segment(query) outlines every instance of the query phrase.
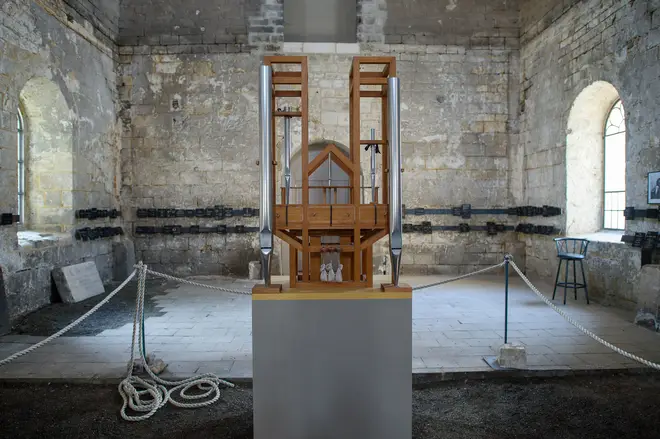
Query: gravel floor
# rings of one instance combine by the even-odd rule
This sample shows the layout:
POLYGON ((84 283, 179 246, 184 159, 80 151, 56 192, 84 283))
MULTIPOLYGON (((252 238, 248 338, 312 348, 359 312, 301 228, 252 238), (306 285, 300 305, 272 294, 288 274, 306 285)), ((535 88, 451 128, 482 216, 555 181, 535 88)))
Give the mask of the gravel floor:
MULTIPOLYGON (((17 334, 39 336, 49 336, 61 329, 85 313, 103 299, 107 295, 99 295, 84 301, 73 304, 53 303, 25 316, 17 321, 12 328, 12 334, 17 334)), ((132 281, 102 308, 103 312, 96 313, 67 333, 67 336, 94 336, 107 329, 117 328, 133 321, 137 288, 137 282, 132 281)), ((164 315, 150 298, 164 294, 166 289, 176 286, 176 282, 170 282, 159 279, 147 279, 147 284, 145 302, 145 317, 164 315)), ((106 292, 108 293, 115 289, 119 284, 106 286, 106 292)))
MULTIPOLYGON (((434 439, 563 438, 660 438, 660 377, 653 375, 635 376, 623 376, 539 379, 512 382, 498 380, 442 383, 436 387, 414 391, 414 438, 434 439)), ((124 438, 129 437, 152 438, 199 438, 252 439, 251 390, 224 390, 221 401, 211 407, 194 410, 186 410, 167 407, 148 421, 137 423, 124 422, 117 414, 121 403, 115 386, 0 384, 0 438, 124 438)))

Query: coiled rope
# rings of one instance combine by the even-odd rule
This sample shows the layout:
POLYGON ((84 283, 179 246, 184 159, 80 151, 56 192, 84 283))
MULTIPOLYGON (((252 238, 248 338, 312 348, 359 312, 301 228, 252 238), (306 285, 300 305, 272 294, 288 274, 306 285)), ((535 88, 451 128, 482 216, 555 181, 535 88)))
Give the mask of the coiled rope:
POLYGON ((148 268, 140 262, 138 269, 138 292, 136 300, 136 311, 134 317, 130 359, 126 378, 120 383, 118 389, 123 401, 122 407, 120 411, 122 418, 128 421, 141 421, 149 418, 168 403, 181 408, 197 408, 214 404, 220 397, 220 384, 229 387, 236 387, 231 383, 223 380, 211 373, 204 374, 177 381, 164 380, 153 373, 146 363, 146 359, 142 357, 144 369, 152 380, 146 380, 133 375, 133 363, 135 358, 136 340, 137 335, 139 352, 144 352, 143 325, 139 324, 144 318, 144 304, 146 276, 148 268), (127 415, 127 408, 144 415, 127 415), (184 401, 178 401, 174 396, 178 395, 184 401), (191 393, 192 389, 197 389, 197 393, 191 393))

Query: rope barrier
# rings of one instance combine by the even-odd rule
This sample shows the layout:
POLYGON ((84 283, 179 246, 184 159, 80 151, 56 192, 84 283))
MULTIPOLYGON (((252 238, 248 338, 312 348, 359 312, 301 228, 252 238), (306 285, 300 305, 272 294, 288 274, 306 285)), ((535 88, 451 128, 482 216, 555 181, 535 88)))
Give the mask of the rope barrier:
POLYGON ((179 278, 166 274, 147 269, 146 272, 155 276, 178 282, 192 285, 205 288, 226 292, 243 295, 251 295, 252 293, 248 291, 236 290, 215 286, 197 282, 179 278))
MULTIPOLYGON (((132 334, 130 360, 128 364, 127 376, 119 385, 118 389, 123 401, 120 413, 123 419, 130 421, 141 421, 149 418, 168 403, 181 408, 197 408, 214 404, 220 397, 220 386, 235 387, 232 383, 226 381, 211 373, 203 374, 177 381, 168 381, 157 376, 147 365, 144 326, 144 305, 147 273, 167 279, 200 287, 242 295, 251 295, 248 291, 229 289, 178 278, 170 275, 150 270, 141 261, 132 273, 113 291, 86 313, 64 328, 47 338, 0 361, 1 366, 33 351, 59 337, 78 325, 108 302, 138 274, 138 284, 132 334), (136 349, 136 336, 138 341, 137 350, 146 372, 151 379, 144 379, 133 375, 136 349), (141 415, 129 415, 126 410, 130 409, 141 415)), ((555 305, 533 285, 514 262, 512 256, 507 254, 503 262, 477 271, 445 280, 412 288, 416 291, 453 282, 483 273, 505 265, 510 264, 523 280, 539 298, 572 325, 599 343, 624 356, 654 369, 660 370, 660 365, 625 351, 604 340, 579 324, 555 305)))
POLYGON ((445 280, 425 285, 414 287, 412 291, 415 291, 432 287, 442 285, 460 280, 489 271, 502 266, 506 263, 503 261, 501 263, 460 276, 445 280))
POLYGON ((79 324, 95 312, 110 300, 133 279, 136 274, 136 270, 134 270, 117 288, 110 293, 101 301, 86 313, 73 322, 49 337, 39 342, 0 361, 0 366, 7 364, 15 359, 27 354, 52 341, 64 334, 79 324))
POLYGON ((510 255, 506 255, 509 257, 509 262, 514 269, 535 294, 545 303, 572 325, 596 341, 625 357, 629 358, 654 369, 660 370, 660 365, 649 361, 623 350, 599 337, 592 332, 582 326, 565 313, 555 305, 533 285, 517 266, 510 255))

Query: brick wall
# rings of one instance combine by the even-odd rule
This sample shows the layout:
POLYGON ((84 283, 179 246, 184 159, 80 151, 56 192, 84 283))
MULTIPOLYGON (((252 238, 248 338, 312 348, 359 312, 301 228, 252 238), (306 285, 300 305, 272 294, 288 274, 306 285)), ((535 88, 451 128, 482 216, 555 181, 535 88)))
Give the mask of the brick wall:
POLYGON ((185 45, 246 44, 248 35, 248 17, 256 15, 260 12, 261 0, 225 0, 221 1, 197 0, 183 2, 176 0, 121 0, 121 12, 119 24, 119 45, 146 45, 150 46, 185 45))
MULTIPOLYGON (((566 205, 566 141, 568 118, 572 104, 580 92, 595 81, 607 81, 616 88, 624 104, 627 120, 626 179, 626 205, 646 208, 646 173, 660 168, 660 156, 657 152, 660 145, 660 84, 656 73, 660 70, 660 4, 656 1, 639 1, 633 2, 618 0, 597 1, 591 0, 554 8, 542 16, 524 12, 521 57, 522 106, 520 142, 525 154, 525 200, 531 204, 566 205)), ((619 243, 597 243, 592 246, 594 251, 589 259, 590 291, 609 300, 635 301, 630 295, 639 274, 640 252, 619 243)), ((546 239, 527 239, 527 270, 549 277, 553 276, 556 256, 553 243, 546 239)), ((660 230, 658 221, 635 221, 627 223, 627 232, 660 230)), ((523 3, 523 11, 546 11, 545 1, 523 3)), ((565 227, 565 216, 554 221, 555 226, 565 227)))
POLYGON ((386 2, 388 18, 384 28, 385 42, 390 43, 419 44, 455 44, 463 46, 489 46, 498 48, 507 47, 517 47, 519 32, 519 12, 517 0, 456 0, 412 2, 405 0, 390 0, 386 2))
POLYGON ((114 42, 117 38, 119 30, 119 21, 120 9, 119 0, 64 0, 71 18, 79 21, 83 20, 89 22, 98 32, 114 42))
MULTIPOLYGON (((104 281, 111 281, 113 264, 111 241, 79 242, 73 239, 73 230, 86 224, 74 219, 74 210, 89 208, 119 208, 119 193, 114 181, 118 173, 118 132, 115 121, 117 95, 114 54, 114 47, 105 45, 94 33, 77 22, 67 20, 65 10, 54 4, 28 2, 21 0, 6 0, 0 7, 0 51, 2 58, 0 65, 0 203, 3 212, 17 212, 17 111, 20 104, 31 108, 25 108, 27 114, 52 113, 57 110, 54 123, 67 127, 68 136, 46 139, 51 156, 42 155, 41 165, 46 166, 59 160, 68 159, 68 188, 65 195, 59 190, 63 188, 52 178, 52 191, 38 192, 49 184, 45 177, 55 177, 61 169, 52 169, 36 187, 28 187, 28 195, 35 199, 42 197, 43 205, 53 210, 45 213, 54 214, 65 232, 38 239, 38 233, 22 233, 19 241, 17 225, 0 227, 0 264, 5 275, 5 292, 13 319, 51 301, 50 271, 54 267, 90 260, 95 261, 104 281), (34 86, 31 96, 26 96, 26 89, 34 86)), ((39 139, 39 117, 27 120, 28 178, 30 174, 30 147, 39 139)), ((100 221, 95 221, 94 226, 107 225, 100 221)))

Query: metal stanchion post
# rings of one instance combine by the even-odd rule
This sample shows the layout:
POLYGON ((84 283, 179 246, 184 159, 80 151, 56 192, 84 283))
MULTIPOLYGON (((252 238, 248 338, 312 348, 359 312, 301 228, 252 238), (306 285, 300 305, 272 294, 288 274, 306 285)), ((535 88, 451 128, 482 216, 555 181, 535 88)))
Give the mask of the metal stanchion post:
POLYGON ((505 301, 504 332, 504 343, 507 344, 508 342, 508 306, 509 284, 509 268, 510 256, 505 254, 505 301))

